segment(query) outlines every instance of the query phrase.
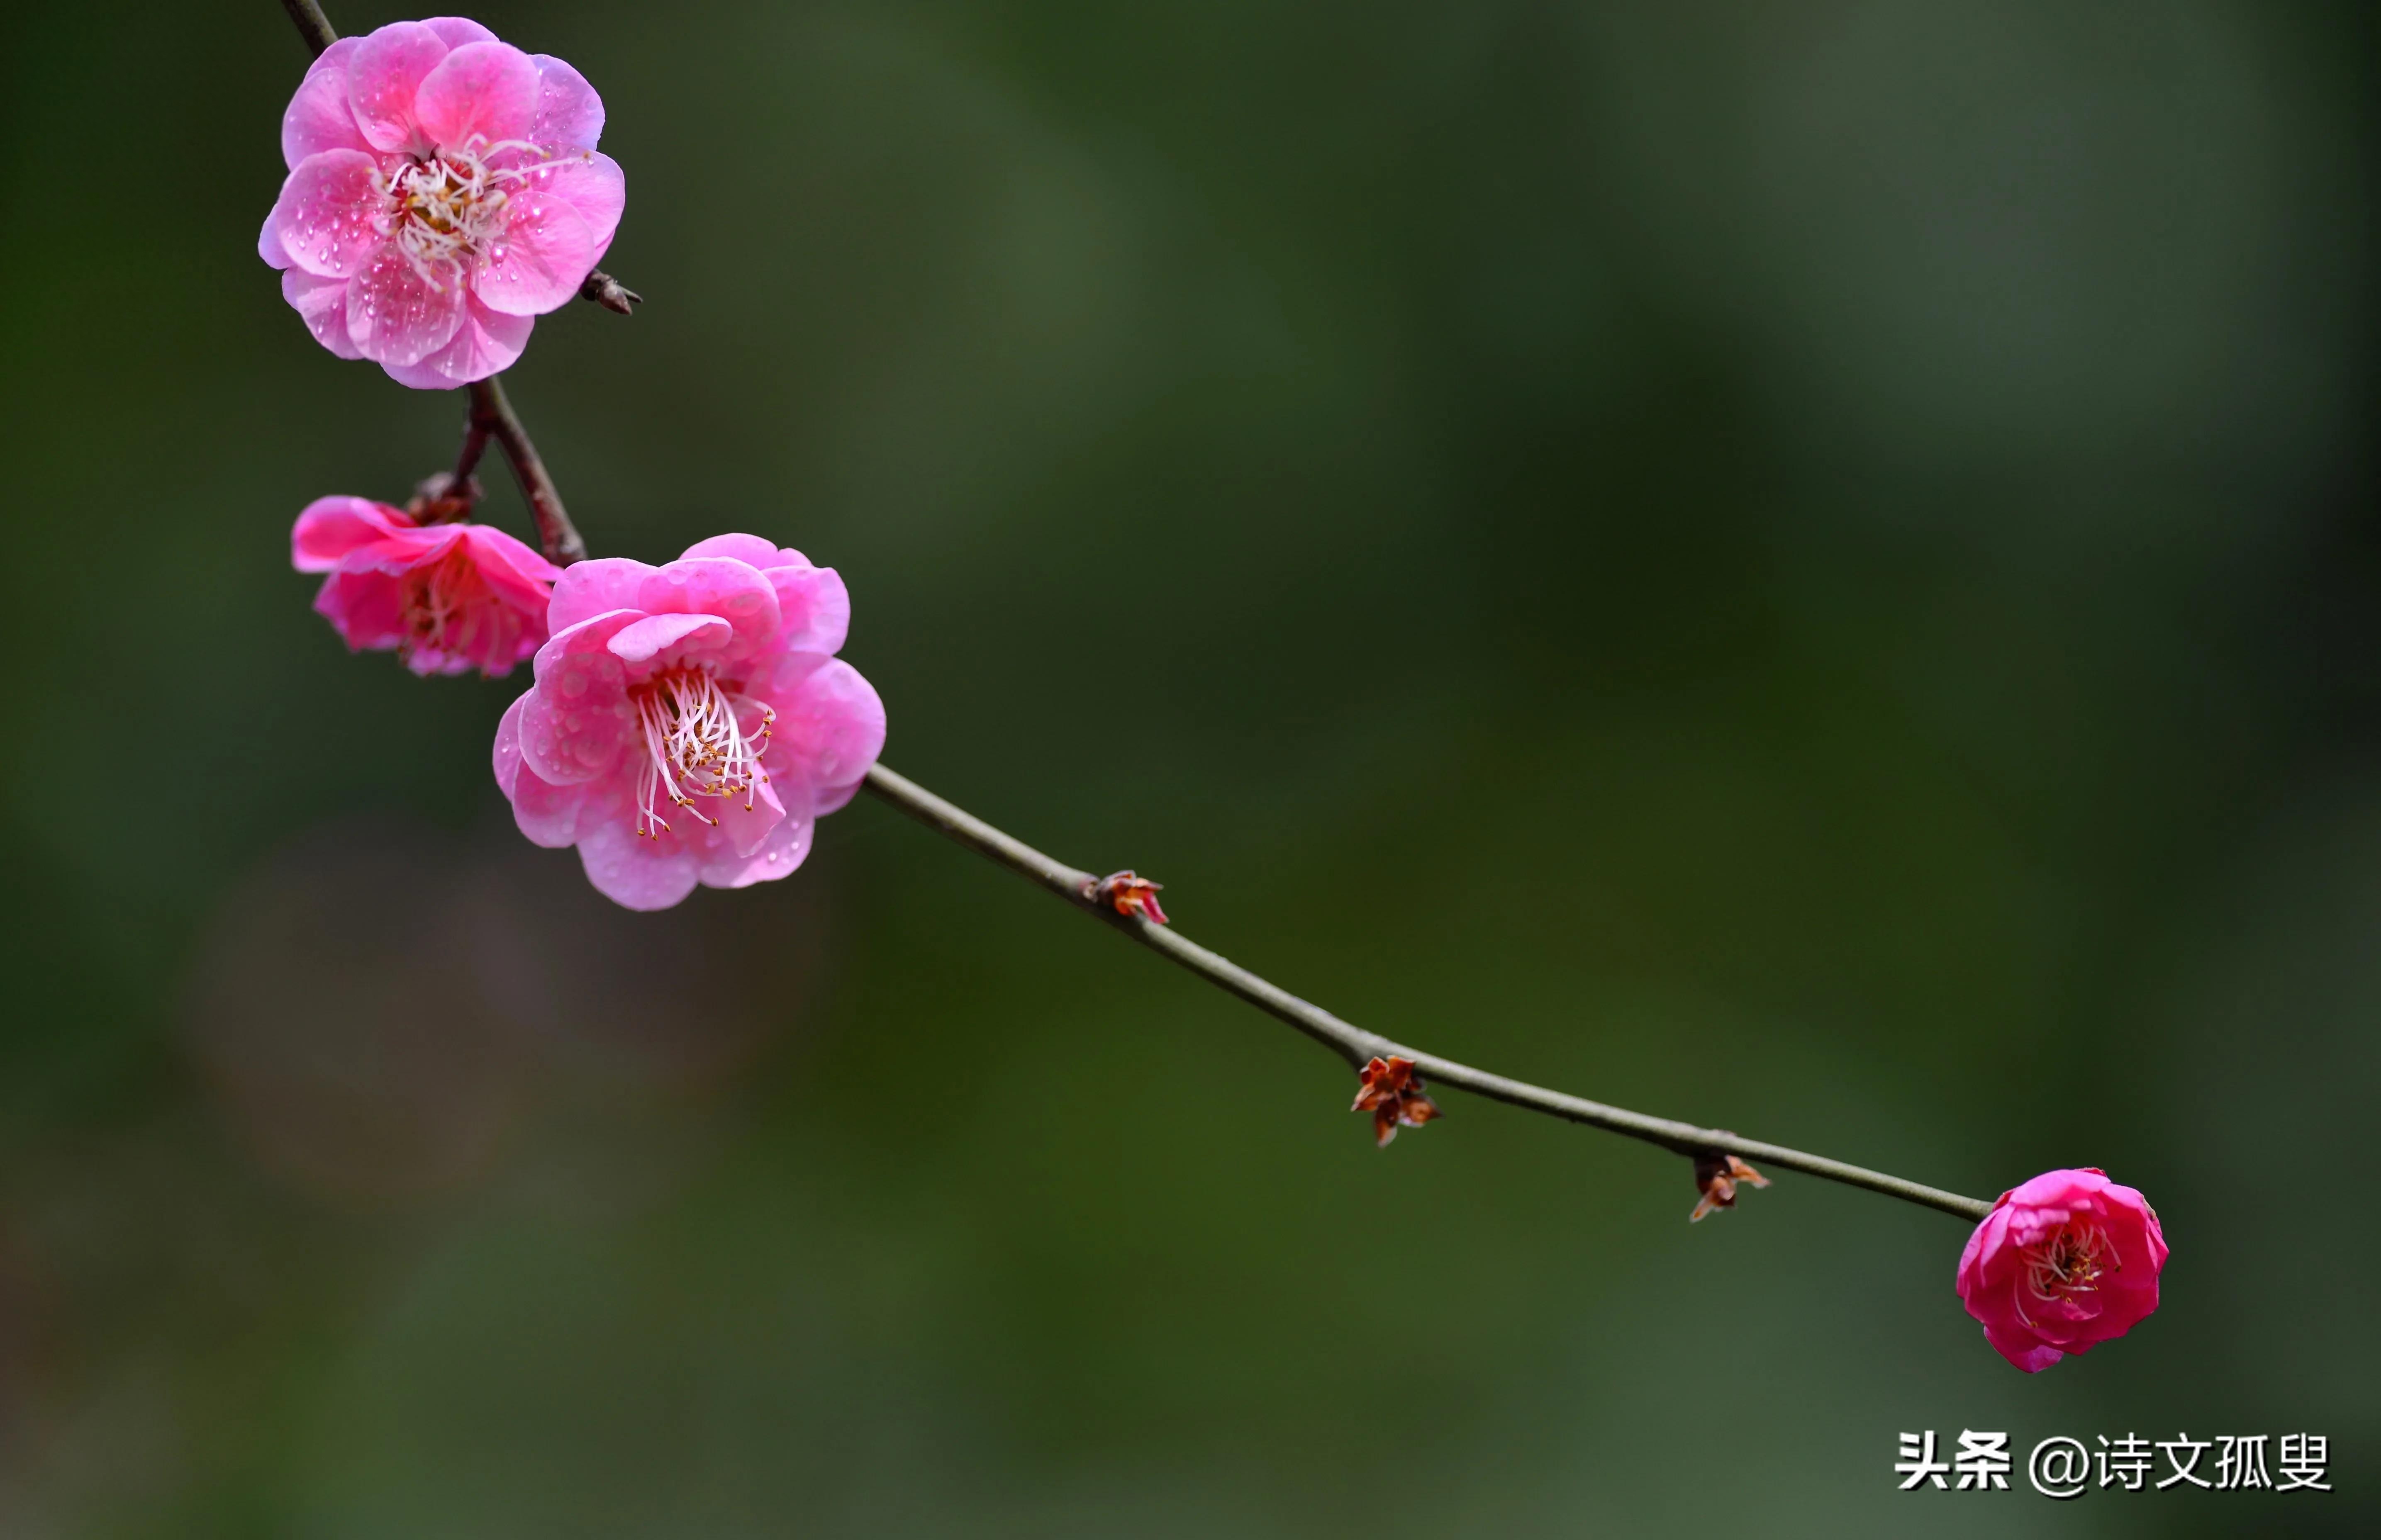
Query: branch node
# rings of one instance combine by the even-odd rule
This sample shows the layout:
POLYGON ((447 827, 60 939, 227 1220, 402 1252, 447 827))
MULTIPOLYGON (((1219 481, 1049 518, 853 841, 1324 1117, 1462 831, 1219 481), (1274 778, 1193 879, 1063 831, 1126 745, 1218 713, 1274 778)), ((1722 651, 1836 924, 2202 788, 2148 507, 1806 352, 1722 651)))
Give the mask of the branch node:
POLYGON ((1164 884, 1138 877, 1132 869, 1127 868, 1082 885, 1084 898, 1111 907, 1118 916, 1141 915, 1159 925, 1169 923, 1155 896, 1164 884))
POLYGON ((468 519, 484 491, 476 476, 440 470, 419 483, 405 510, 418 524, 427 526, 468 519))
MULTIPOLYGON (((1696 1153, 1692 1158, 1695 1180, 1702 1195, 1690 1217, 1691 1223, 1699 1221, 1718 1209, 1735 1207, 1739 1182, 1764 1188, 1771 1183, 1752 1167, 1733 1154, 1712 1150, 1696 1153)), ((1725 1134, 1733 1131, 1718 1130, 1725 1134)))
POLYGON ((634 315, 633 306, 643 301, 641 295, 626 287, 616 278, 597 268, 590 273, 580 290, 580 297, 622 316, 634 315))

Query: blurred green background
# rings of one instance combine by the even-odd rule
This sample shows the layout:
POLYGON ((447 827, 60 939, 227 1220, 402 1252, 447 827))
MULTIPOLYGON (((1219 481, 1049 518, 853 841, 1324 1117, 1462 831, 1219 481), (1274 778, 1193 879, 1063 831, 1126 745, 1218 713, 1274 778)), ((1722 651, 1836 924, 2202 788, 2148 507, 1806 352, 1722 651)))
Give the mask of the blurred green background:
MULTIPOLYGON (((2381 538, 2374 460, 2376 12, 2362 6, 755 5, 491 2, 475 15, 596 82, 631 198, 609 266, 649 297, 633 321, 580 305, 544 320, 509 385, 595 550, 657 560, 723 528, 794 543, 851 582, 854 660, 890 703, 889 763, 1069 861, 1154 874, 1182 930, 1367 1025, 1508 1073, 1989 1194, 2049 1166, 2096 1163, 2152 1195, 2174 1243, 2164 1309, 2128 1339, 2028 1379, 1992 1354, 1950 1292, 1959 1221, 1792 1176, 1692 1231, 1682 1160, 1450 1094, 1445 1121, 1374 1153, 1340 1065, 1289 1032, 862 798, 791 881, 631 917, 514 833, 486 765, 493 723, 522 682, 424 682, 340 648, 286 562, 288 521, 326 491, 393 498, 450 460, 463 407, 315 346, 252 252, 303 48, 275 5, 146 3, 17 7, 6 57, 0 374, 9 465, 0 1087, 0 1532, 12 1536, 1437 1535, 2375 1533, 2380 1425, 2366 1137, 2381 1073, 2381 538), (2335 1494, 1896 1494, 1898 1430, 2328 1435, 2335 1494)), ((334 3, 345 31, 410 13, 334 3)), ((508 483, 488 516, 527 533, 508 483)))

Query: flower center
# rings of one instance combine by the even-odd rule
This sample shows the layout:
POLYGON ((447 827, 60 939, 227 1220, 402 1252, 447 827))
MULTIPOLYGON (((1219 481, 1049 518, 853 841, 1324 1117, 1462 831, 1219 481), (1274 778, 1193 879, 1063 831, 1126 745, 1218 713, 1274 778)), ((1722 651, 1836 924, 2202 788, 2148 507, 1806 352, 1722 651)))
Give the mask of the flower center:
POLYGON ((418 651, 429 650, 445 657, 471 656, 479 641, 498 639, 489 635, 510 619, 510 609, 495 601, 474 564, 459 547, 434 563, 411 574, 404 588, 404 635, 399 643, 400 655, 409 659, 418 651))
POLYGON ((2048 1301, 2095 1291, 2102 1273, 2122 1267, 2101 1228, 2069 1226, 2024 1251, 2028 1291, 2038 1300, 2048 1301))
POLYGON ((417 273, 434 289, 444 293, 443 274, 458 274, 463 265, 484 249, 500 258, 505 209, 515 190, 528 181, 531 168, 489 166, 488 158, 505 151, 538 152, 525 141, 507 140, 488 144, 475 137, 466 147, 440 149, 426 158, 411 160, 389 177, 388 189, 396 204, 394 239, 417 273))
POLYGON ((671 828, 657 807, 662 795, 708 826, 717 824, 695 805, 694 798, 742 796, 746 811, 752 808, 756 788, 770 779, 760 764, 774 728, 774 709, 723 686, 711 673, 699 667, 684 666, 665 670, 631 691, 648 758, 639 776, 637 833, 655 838, 671 828), (745 729, 744 719, 757 713, 751 731, 745 729))

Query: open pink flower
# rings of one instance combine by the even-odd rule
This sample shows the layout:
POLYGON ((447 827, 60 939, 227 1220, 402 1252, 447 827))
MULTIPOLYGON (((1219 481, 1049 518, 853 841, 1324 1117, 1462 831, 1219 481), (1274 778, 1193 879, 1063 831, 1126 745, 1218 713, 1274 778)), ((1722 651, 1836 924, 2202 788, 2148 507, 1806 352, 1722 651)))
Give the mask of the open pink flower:
POLYGON ((600 97, 574 68, 555 57, 523 54, 470 19, 433 17, 339 40, 316 59, 285 113, 280 138, 288 175, 259 239, 263 260, 283 273, 283 293, 324 346, 342 358, 370 358, 407 386, 439 389, 477 381, 509 366, 521 353, 536 317, 569 301, 609 246, 625 203, 620 167, 594 149, 604 120, 600 97))
POLYGON ((883 746, 886 718, 875 690, 836 654, 848 634, 849 598, 839 576, 755 536, 731 533, 702 541, 662 567, 614 557, 576 563, 556 582, 549 619, 554 634, 535 656, 535 685, 505 713, 495 742, 495 772, 525 836, 545 847, 576 846, 594 887, 630 909, 664 909, 682 901, 697 883, 729 889, 785 877, 807 856, 814 819, 848 803, 883 746))
POLYGON ((293 564, 299 571, 329 573, 314 602, 354 650, 397 650, 415 673, 504 675, 546 640, 551 586, 562 571, 513 537, 485 526, 456 523, 421 527, 402 510, 357 496, 319 498, 299 515, 291 534, 293 564))
POLYGON ((2158 1219, 2140 1191, 2110 1182, 2098 1168, 2050 1170, 2005 1194, 1969 1239, 1959 1264, 1956 1289, 1970 1314, 1981 1322, 1989 1343, 2014 1365, 2030 1374, 2126 1332, 2158 1307, 2158 1276, 2168 1254, 2158 1219))

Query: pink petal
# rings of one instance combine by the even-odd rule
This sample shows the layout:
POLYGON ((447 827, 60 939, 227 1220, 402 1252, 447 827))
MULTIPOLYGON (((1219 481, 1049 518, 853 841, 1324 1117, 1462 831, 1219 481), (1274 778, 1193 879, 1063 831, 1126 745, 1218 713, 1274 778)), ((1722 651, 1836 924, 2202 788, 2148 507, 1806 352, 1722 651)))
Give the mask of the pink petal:
POLYGON ((703 798, 705 813, 716 821, 720 832, 739 860, 751 858, 762 846, 772 830, 787 819, 787 810, 773 786, 765 783, 752 789, 749 810, 743 797, 703 798))
POLYGON ((600 891, 626 908, 641 911, 656 911, 675 906, 691 891, 697 881, 697 856, 681 843, 657 842, 637 836, 621 821, 606 821, 592 828, 579 843, 580 854, 590 882, 600 891))
POLYGON ((626 696, 629 670, 604 646, 617 633, 640 619, 634 612, 621 611, 583 622, 554 635, 536 653, 534 668, 538 685, 524 709, 519 727, 522 751, 528 764, 551 783, 572 784, 597 780, 611 770, 636 733, 635 713, 626 696))
POLYGON ((286 110, 281 127, 281 144, 287 166, 293 169, 311 154, 336 149, 371 150, 349 106, 348 67, 362 39, 341 38, 314 61, 286 110))
MULTIPOLYGON (((705 886, 731 890, 783 878, 800 866, 811 850, 815 825, 812 817, 791 811, 772 828, 760 846, 745 856, 715 855, 701 863, 700 879, 705 886)), ((788 787, 788 794, 796 794, 798 788, 788 787)))
POLYGON ((648 564, 624 558, 593 558, 570 564, 556 583, 548 624, 557 635, 589 619, 620 610, 638 610, 637 597, 644 578, 658 570, 648 564))
POLYGON ((851 606, 848 588, 835 569, 812 567, 804 564, 773 567, 764 572, 778 598, 782 618, 779 645, 788 651, 830 654, 839 651, 848 637, 851 606))
POLYGON ((707 644, 722 647, 722 658, 737 661, 758 655, 768 647, 781 625, 775 591, 761 573, 744 562, 729 558, 705 557, 668 563, 642 581, 635 602, 639 608, 654 616, 693 614, 720 617, 733 628, 733 640, 724 637, 707 644))
POLYGON ((323 277, 347 277, 358 272, 386 238, 383 225, 389 200, 380 182, 375 158, 361 150, 330 150, 308 157, 288 174, 272 213, 288 263, 323 277))
POLYGON ((550 586, 561 576, 563 571, 511 534, 486 525, 467 525, 462 527, 472 550, 472 558, 491 583, 500 588, 535 595, 542 610, 550 600, 550 586))
POLYGON ((281 285, 286 299, 295 309, 315 339, 339 358, 352 359, 360 358, 349 333, 346 302, 350 280, 320 277, 292 267, 281 274, 281 285))
POLYGON ((690 640, 694 648, 716 648, 726 645, 732 634, 727 622, 711 615, 665 614, 644 617, 622 628, 609 640, 608 650, 617 658, 631 665, 651 662, 658 654, 690 640))
POLYGON ((534 323, 533 318, 498 313, 470 298, 452 339, 436 352, 410 364, 384 364, 385 370, 398 382, 416 389, 447 389, 482 380, 511 366, 523 352, 534 323))
POLYGON ((417 121, 433 144, 445 149, 480 148, 501 141, 526 138, 534 121, 539 96, 538 69, 526 53, 498 41, 467 42, 446 54, 421 81, 413 103, 417 121))
POLYGON ((757 536, 740 533, 728 533, 704 539, 687 548, 682 554, 682 560, 714 557, 739 560, 759 571, 784 564, 789 556, 799 561, 798 553, 780 551, 772 541, 757 536))
POLYGON ((762 694, 778 712, 769 757, 773 762, 782 754, 814 787, 813 811, 824 813, 844 806, 884 748, 886 729, 885 713, 879 695, 853 667, 839 660, 808 660, 798 656, 786 659, 762 694))
POLYGON ((2009 1362, 2025 1373, 2036 1374, 2060 1361, 2066 1355, 2059 1350, 2041 1342, 2019 1328, 1997 1330, 1990 1324, 1984 1328, 1988 1342, 2009 1362))
POLYGON ((436 287, 418 273, 393 242, 383 246, 353 281, 348 298, 349 334, 360 354, 386 366, 415 364, 447 346, 463 323, 466 307, 465 287, 451 273, 436 287))
POLYGON ((292 265, 282 236, 282 209, 276 196, 276 201, 269 211, 260 229, 258 247, 259 255, 267 265, 276 270, 288 270, 292 265))
POLYGON ((534 125, 528 137, 540 144, 592 149, 598 143, 604 122, 604 112, 600 97, 579 71, 565 62, 549 55, 531 55, 539 75, 539 98, 534 125))
POLYGON ((396 647, 408 633, 404 583, 383 572, 340 570, 328 576, 317 593, 313 607, 336 629, 352 650, 385 649, 396 647))
POLYGON ((500 718, 493 746, 492 767, 498 788, 509 800, 521 765, 519 728, 519 719, 531 690, 515 698, 500 718))
POLYGON ((459 48, 469 43, 496 41, 495 34, 482 24, 465 18, 440 17, 424 18, 421 24, 440 37, 451 48, 459 48))
POLYGON ((527 763, 520 763, 509 795, 518 829, 532 843, 545 848, 563 849, 578 842, 582 809, 588 798, 588 788, 582 785, 556 786, 542 779, 527 763))
POLYGON ((568 202, 539 191, 517 196, 505 209, 506 225, 487 245, 472 272, 471 281, 479 300, 492 310, 520 316, 543 315, 572 300, 595 263, 596 243, 586 219, 568 202))
POLYGON ((311 503, 299 515, 291 533, 293 566, 300 572, 328 572, 345 557, 362 547, 384 540, 398 531, 415 529, 414 521, 399 509, 360 497, 329 495, 311 503))
POLYGON ((545 162, 523 161, 531 190, 568 202, 586 223, 598 258, 612 239, 625 205, 625 177, 619 166, 611 158, 591 150, 545 162))
POLYGON ((451 50, 448 42, 430 28, 417 22, 397 22, 382 27, 362 39, 347 64, 350 106, 366 140, 375 149, 389 152, 424 152, 434 147, 421 132, 416 116, 416 94, 422 81, 451 50))

